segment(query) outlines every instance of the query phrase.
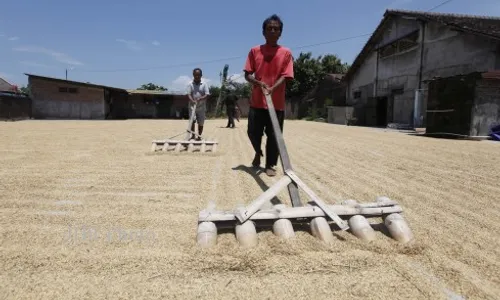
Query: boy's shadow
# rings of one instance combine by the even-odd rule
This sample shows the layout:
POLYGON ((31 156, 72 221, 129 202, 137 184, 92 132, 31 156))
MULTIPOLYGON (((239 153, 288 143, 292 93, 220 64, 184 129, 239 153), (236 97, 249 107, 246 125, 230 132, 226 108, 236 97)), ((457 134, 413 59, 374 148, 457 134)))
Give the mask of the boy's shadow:
MULTIPOLYGON (((261 167, 249 167, 244 165, 240 165, 231 169, 233 170, 242 171, 247 173, 251 175, 256 181, 259 186, 262 190, 264 192, 269 189, 269 186, 260 178, 259 174, 264 173, 265 169, 261 167)), ((282 204, 282 202, 275 196, 270 201, 272 205, 282 204)))

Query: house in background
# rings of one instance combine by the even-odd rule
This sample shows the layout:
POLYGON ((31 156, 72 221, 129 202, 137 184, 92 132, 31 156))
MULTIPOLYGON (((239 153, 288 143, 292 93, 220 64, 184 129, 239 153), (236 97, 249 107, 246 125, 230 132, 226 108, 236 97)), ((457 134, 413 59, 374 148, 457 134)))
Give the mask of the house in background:
POLYGON ((31 102, 30 98, 20 92, 16 86, 11 84, 4 79, 0 78, 0 119, 14 120, 15 119, 26 119, 31 117, 31 102))
POLYGON ((100 119, 121 118, 125 117, 128 112, 127 108, 127 91, 123 89, 88 83, 67 80, 29 74, 24 74, 28 76, 28 85, 30 89, 32 101, 32 114, 35 119, 100 119))
POLYGON ((167 91, 131 90, 95 84, 55 78, 31 74, 27 74, 32 97, 33 117, 39 119, 99 119, 156 118, 187 118, 187 96, 182 94, 175 94, 167 91))
POLYGON ((389 123, 399 123, 419 127, 425 126, 428 95, 427 82, 436 77, 443 78, 479 72, 486 72, 500 68, 500 18, 398 10, 387 10, 383 19, 356 58, 344 79, 347 85, 347 104, 353 106, 353 113, 358 125, 371 126, 385 126, 389 123))

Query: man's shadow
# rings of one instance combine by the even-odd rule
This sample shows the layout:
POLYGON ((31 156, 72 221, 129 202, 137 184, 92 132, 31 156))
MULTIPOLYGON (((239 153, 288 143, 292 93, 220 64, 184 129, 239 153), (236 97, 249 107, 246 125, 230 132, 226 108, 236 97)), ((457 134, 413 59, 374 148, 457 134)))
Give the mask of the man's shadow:
MULTIPOLYGON (((251 175, 255 180, 259 186, 262 190, 264 192, 269 189, 269 186, 258 176, 262 173, 266 170, 265 169, 261 167, 249 167, 244 165, 240 165, 231 169, 233 170, 242 171, 247 173, 251 175)), ((275 205, 280 204, 284 204, 275 196, 270 200, 271 204, 275 205)))

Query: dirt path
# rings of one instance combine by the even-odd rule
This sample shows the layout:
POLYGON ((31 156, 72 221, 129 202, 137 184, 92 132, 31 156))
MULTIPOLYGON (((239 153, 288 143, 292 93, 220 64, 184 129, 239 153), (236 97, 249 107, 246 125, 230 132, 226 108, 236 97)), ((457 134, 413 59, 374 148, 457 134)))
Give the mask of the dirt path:
MULTIPOLYGON (((230 209, 250 202, 277 179, 253 173, 249 168, 253 153, 246 134, 246 119, 235 129, 222 128, 226 121, 208 121, 205 133, 221 141, 217 154, 149 154, 151 140, 174 135, 185 129, 185 121, 129 120, 125 121, 29 121, 0 124, 0 298, 14 299, 97 298, 129 299, 138 297, 180 299, 369 299, 500 299, 500 185, 500 145, 495 143, 433 139, 374 129, 338 126, 302 121, 286 121, 285 138, 293 165, 300 177, 329 203, 349 198, 367 202, 383 194, 399 202, 416 237, 415 243, 403 247, 377 231, 377 240, 369 244, 361 242, 347 232, 337 233, 338 241, 333 247, 324 246, 307 232, 297 232, 298 239, 291 244, 279 241, 271 232, 259 232, 259 247, 246 251, 238 246, 233 234, 222 234, 215 249, 201 251, 195 244, 197 214, 212 200, 219 208, 230 209)), ((285 192, 278 199, 289 203, 285 192)))

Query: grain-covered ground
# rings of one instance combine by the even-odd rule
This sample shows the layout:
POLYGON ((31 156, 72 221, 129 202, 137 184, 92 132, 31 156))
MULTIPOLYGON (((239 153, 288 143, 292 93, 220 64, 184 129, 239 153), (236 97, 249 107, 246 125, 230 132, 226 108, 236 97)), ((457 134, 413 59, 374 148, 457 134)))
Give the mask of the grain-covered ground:
MULTIPOLYGON (((365 202, 374 200, 376 196, 385 195, 399 202, 415 236, 415 242, 403 246, 378 231, 377 240, 371 243, 361 242, 348 232, 338 232, 338 242, 331 246, 323 245, 306 231, 297 232, 297 240, 291 243, 281 242, 270 232, 259 232, 259 246, 251 250, 242 250, 231 233, 221 234, 217 248, 202 251, 195 244, 197 215, 212 199, 221 209, 230 209, 249 202, 280 177, 268 178, 264 173, 256 174, 249 168, 253 153, 246 135, 246 121, 237 124, 237 129, 226 129, 224 120, 208 120, 205 134, 221 141, 217 154, 153 154, 149 153, 151 140, 177 134, 185 129, 186 121, 160 120, 127 120, 123 121, 28 121, 0 123, 0 299, 130 299, 134 298, 201 299, 500 299, 500 144, 488 141, 478 142, 427 138, 375 129, 339 126, 301 121, 286 121, 285 138, 293 165, 298 175, 329 203, 350 198, 365 202)), ((280 200, 289 203, 285 193, 281 193, 280 200)))

